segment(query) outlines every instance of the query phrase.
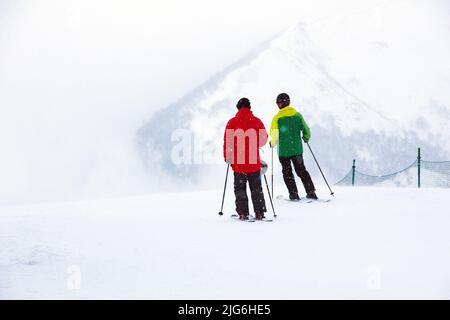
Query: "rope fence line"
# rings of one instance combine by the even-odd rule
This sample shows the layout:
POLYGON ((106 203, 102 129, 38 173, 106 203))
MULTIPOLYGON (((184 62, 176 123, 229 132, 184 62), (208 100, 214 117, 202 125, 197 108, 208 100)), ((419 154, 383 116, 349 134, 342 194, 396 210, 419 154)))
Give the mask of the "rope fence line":
POLYGON ((412 164, 403 169, 396 172, 384 175, 372 175, 361 172, 356 169, 356 161, 354 158, 351 170, 339 181, 334 185, 343 186, 378 186, 401 187, 410 187, 415 186, 419 188, 424 187, 450 188, 450 161, 428 161, 422 160, 420 148, 418 148, 418 153, 417 157, 412 164))

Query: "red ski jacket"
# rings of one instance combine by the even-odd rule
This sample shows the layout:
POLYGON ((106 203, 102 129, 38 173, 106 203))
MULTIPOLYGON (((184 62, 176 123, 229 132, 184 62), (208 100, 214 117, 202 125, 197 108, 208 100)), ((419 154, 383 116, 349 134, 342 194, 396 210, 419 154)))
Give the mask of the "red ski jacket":
POLYGON ((260 119, 254 116, 251 110, 247 108, 241 108, 234 117, 229 120, 226 126, 224 137, 224 145, 223 149, 225 162, 226 161, 231 164, 232 169, 236 172, 243 173, 251 173, 259 171, 261 168, 261 161, 259 152, 259 148, 265 145, 268 139, 268 135, 264 126, 264 125, 260 119))

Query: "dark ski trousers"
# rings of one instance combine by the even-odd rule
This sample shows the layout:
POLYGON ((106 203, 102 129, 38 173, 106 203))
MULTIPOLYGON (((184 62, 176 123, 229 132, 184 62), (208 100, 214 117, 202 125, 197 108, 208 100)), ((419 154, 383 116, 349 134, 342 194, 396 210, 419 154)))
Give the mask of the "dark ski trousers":
POLYGON ((304 164, 303 155, 295 155, 297 156, 285 157, 280 157, 279 159, 282 166, 282 170, 283 178, 288 190, 290 195, 298 195, 298 191, 292 169, 291 161, 293 165, 296 173, 300 178, 304 186, 305 190, 307 194, 311 192, 315 191, 315 187, 313 183, 310 175, 306 169, 304 164))
POLYGON ((247 215, 249 214, 249 209, 246 184, 248 180, 251 193, 251 197, 255 214, 256 213, 263 213, 267 211, 266 209, 263 191, 262 187, 260 171, 252 173, 244 173, 234 172, 234 187, 236 210, 237 213, 247 215))

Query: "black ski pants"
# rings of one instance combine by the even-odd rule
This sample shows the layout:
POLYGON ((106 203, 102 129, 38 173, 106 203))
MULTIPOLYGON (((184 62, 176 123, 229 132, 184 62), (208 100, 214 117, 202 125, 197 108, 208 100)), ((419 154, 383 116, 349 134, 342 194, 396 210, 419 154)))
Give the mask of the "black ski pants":
POLYGON ((267 211, 265 204, 264 196, 262 186, 260 171, 252 173, 244 173, 234 172, 234 187, 236 210, 237 213, 247 215, 249 214, 249 207, 248 203, 247 190, 246 186, 248 181, 251 193, 251 197, 253 205, 254 213, 263 213, 267 211))
POLYGON ((302 155, 295 155, 297 156, 285 157, 280 157, 279 159, 282 166, 282 170, 283 178, 288 190, 290 195, 298 195, 298 191, 292 169, 293 164, 296 173, 300 178, 307 194, 316 190, 310 175, 306 169, 302 155))

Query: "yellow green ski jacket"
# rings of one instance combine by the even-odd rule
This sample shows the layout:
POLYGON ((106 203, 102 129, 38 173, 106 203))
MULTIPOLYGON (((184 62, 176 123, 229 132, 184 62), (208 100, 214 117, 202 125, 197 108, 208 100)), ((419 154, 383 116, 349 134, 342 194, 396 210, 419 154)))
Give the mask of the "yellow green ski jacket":
POLYGON ((272 148, 278 145, 278 157, 287 157, 301 155, 303 152, 302 136, 305 141, 309 141, 311 135, 311 131, 303 117, 296 109, 290 106, 281 109, 274 117, 272 121, 270 130, 271 144, 272 148))

